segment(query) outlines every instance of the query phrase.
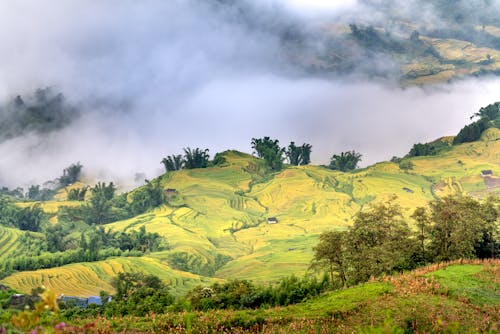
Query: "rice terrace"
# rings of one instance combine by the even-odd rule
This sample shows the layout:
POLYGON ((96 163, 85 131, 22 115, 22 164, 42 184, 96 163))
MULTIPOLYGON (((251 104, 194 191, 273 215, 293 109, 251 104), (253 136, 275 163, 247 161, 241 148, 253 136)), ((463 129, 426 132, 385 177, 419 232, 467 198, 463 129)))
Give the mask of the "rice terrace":
POLYGON ((339 1, 263 0, 122 1, 28 1, 0 7, 0 132, 0 334, 15 333, 496 333, 500 331, 500 5, 498 1, 363 0, 339 1))

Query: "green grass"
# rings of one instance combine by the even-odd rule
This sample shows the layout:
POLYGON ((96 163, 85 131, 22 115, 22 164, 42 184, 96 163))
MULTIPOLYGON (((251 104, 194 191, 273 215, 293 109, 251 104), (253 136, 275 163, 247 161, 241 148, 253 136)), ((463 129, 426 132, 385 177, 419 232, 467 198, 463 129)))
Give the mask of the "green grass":
POLYGON ((326 293, 298 304, 282 307, 265 308, 254 310, 219 310, 202 312, 192 311, 177 312, 173 311, 160 315, 149 316, 142 318, 130 317, 107 319, 102 318, 77 321, 80 325, 91 323, 104 333, 120 332, 126 330, 144 332, 153 331, 157 333, 185 333, 188 322, 192 333, 226 332, 253 333, 418 333, 494 333, 499 331, 500 317, 498 310, 500 302, 496 301, 489 305, 472 304, 469 300, 473 299, 477 292, 468 289, 470 284, 477 284, 477 288, 487 288, 499 280, 491 274, 498 271, 500 263, 498 260, 492 264, 478 265, 454 265, 432 272, 435 267, 423 268, 407 274, 390 277, 383 281, 374 281, 345 289, 326 293), (430 276, 435 277, 444 283, 453 282, 456 288, 465 291, 463 297, 458 297, 443 290, 444 285, 437 289, 427 284, 425 279, 430 276), (456 280, 462 276, 467 278, 456 280))
POLYGON ((466 298, 473 303, 480 305, 500 305, 500 282, 494 282, 494 272, 486 270, 483 265, 453 265, 427 275, 434 278, 442 285, 447 288, 452 296, 460 298, 466 298))

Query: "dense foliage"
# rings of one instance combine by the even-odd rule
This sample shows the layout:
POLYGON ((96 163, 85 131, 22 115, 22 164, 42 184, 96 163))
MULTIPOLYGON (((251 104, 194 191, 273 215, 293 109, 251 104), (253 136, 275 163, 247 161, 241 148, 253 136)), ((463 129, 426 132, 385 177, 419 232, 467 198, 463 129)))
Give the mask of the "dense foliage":
POLYGON ((172 155, 162 159, 161 163, 164 165, 166 172, 179 170, 184 169, 207 168, 210 164, 210 157, 208 149, 202 149, 198 148, 192 149, 188 147, 183 149, 184 151, 184 155, 172 155))
POLYGON ((362 156, 363 155, 353 150, 351 151, 342 152, 339 154, 335 154, 331 157, 329 166, 328 167, 333 170, 338 170, 344 172, 355 170, 358 166, 358 164, 361 160, 362 156))
POLYGON ((493 197, 483 202, 479 202, 472 197, 461 196, 450 196, 432 201, 428 208, 417 208, 411 217, 416 221, 417 231, 411 231, 403 218, 402 208, 391 200, 385 203, 375 205, 368 211, 361 211, 356 215, 353 227, 346 231, 338 231, 324 232, 320 237, 320 241, 316 247, 312 266, 326 269, 333 278, 338 277, 341 285, 352 284, 366 281, 371 277, 414 268, 425 263, 466 258, 489 257, 494 258, 500 256, 500 243, 496 238, 498 234, 499 201, 493 197))
POLYGON ((497 102, 480 109, 479 112, 474 114, 471 118, 479 118, 478 120, 462 128, 455 138, 452 144, 457 144, 475 141, 480 139, 483 132, 487 129, 491 127, 500 128, 500 102, 497 102))

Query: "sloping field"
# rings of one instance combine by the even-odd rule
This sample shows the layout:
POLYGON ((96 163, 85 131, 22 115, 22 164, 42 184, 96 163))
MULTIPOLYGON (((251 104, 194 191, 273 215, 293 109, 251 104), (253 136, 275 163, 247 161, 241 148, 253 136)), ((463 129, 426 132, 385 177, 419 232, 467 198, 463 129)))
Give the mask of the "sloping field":
POLYGON ((155 275, 159 277, 171 286, 174 294, 182 294, 194 286, 201 283, 208 284, 212 282, 210 279, 200 277, 196 275, 184 272, 174 270, 167 265, 155 259, 146 257, 134 258, 115 258, 97 262, 66 265, 62 267, 28 272, 17 273, 6 278, 2 282, 15 289, 22 292, 29 293, 32 288, 43 286, 53 290, 58 294, 63 294, 71 296, 84 296, 99 295, 99 291, 106 291, 113 294, 114 289, 111 285, 111 280, 120 272, 142 272, 155 275))
MULTIPOLYGON (((344 229, 351 225, 355 214, 373 202, 384 201, 395 195, 411 225, 412 221, 409 217, 416 206, 422 206, 435 197, 455 193, 469 193, 479 197, 500 192, 496 182, 500 172, 500 129, 489 129, 480 141, 456 146, 438 156, 411 158, 414 168, 404 171, 395 163, 383 162, 352 173, 343 173, 316 166, 288 167, 275 175, 263 173, 263 162, 249 155, 233 151, 225 152, 226 162, 223 166, 204 169, 186 170, 164 174, 160 179, 164 188, 176 189, 176 194, 169 197, 168 203, 152 211, 130 219, 106 225, 116 231, 130 231, 145 226, 148 232, 157 232, 168 240, 170 249, 141 258, 122 258, 95 263, 74 265, 28 273, 15 274, 3 281, 25 292, 39 284, 50 284, 56 288, 60 284, 65 292, 68 284, 58 280, 71 281, 75 290, 66 290, 74 294, 96 294, 102 289, 109 289, 109 279, 120 270, 140 269, 154 273, 182 288, 183 284, 173 279, 179 278, 191 286, 200 281, 200 277, 184 271, 175 271, 167 265, 174 258, 184 264, 177 268, 222 279, 244 278, 262 282, 273 281, 292 274, 301 275, 307 271, 320 233, 327 230, 344 229), (491 170, 494 175, 485 180, 481 174, 483 170, 491 170), (100 267, 109 268, 104 276, 99 276, 100 267), (267 224, 270 217, 277 218, 277 224, 267 224)), ((61 203, 69 202, 45 203, 47 211, 61 203)), ((13 240, 2 236, 0 229, 0 240, 13 240)), ((3 241, 11 246, 14 241, 3 241)))
POLYGON ((4 227, 0 225, 0 260, 6 258, 14 252, 17 246, 17 241, 19 237, 24 233, 16 229, 4 227))

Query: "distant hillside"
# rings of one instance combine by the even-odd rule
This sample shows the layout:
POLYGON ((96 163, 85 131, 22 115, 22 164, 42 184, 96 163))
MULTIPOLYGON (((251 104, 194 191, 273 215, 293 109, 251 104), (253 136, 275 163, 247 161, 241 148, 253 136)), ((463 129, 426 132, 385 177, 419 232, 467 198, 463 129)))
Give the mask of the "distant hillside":
MULTIPOLYGON (((320 232, 335 229, 344 229, 352 224, 353 216, 372 202, 383 201, 396 194, 397 200, 406 210, 405 215, 409 216, 413 208, 424 205, 435 197, 455 193, 467 193, 480 198, 500 192, 500 130, 492 127, 484 133, 480 141, 453 146, 436 156, 425 156, 403 159, 412 163, 402 167, 401 163, 384 162, 350 173, 333 171, 321 166, 289 166, 280 172, 272 174, 264 173, 264 161, 246 154, 234 151, 224 152, 226 163, 218 167, 170 172, 159 178, 161 185, 167 192, 167 204, 133 218, 105 225, 106 229, 130 232, 145 226, 148 232, 156 232, 168 239, 169 249, 148 254, 140 258, 112 259, 90 264, 68 265, 61 268, 17 273, 0 281, 22 291, 28 291, 41 284, 52 287, 59 293, 82 295, 96 294, 100 288, 110 290, 109 281, 113 273, 102 269, 119 263, 123 267, 158 274, 182 290, 209 278, 245 278, 263 282, 273 281, 283 276, 304 273, 308 267, 320 232), (94 288, 83 288, 90 278, 94 288), (277 223, 269 224, 267 218, 276 218, 277 223), (69 279, 75 284, 62 284, 69 279), (485 177, 481 171, 488 171, 485 177)), ((0 254, 8 254, 14 246, 19 234, 17 230, 2 228, 0 232, 0 254)), ((77 202, 43 202, 42 207, 51 213, 62 204, 81 205, 77 202)), ((79 239, 77 227, 74 236, 79 239)))

